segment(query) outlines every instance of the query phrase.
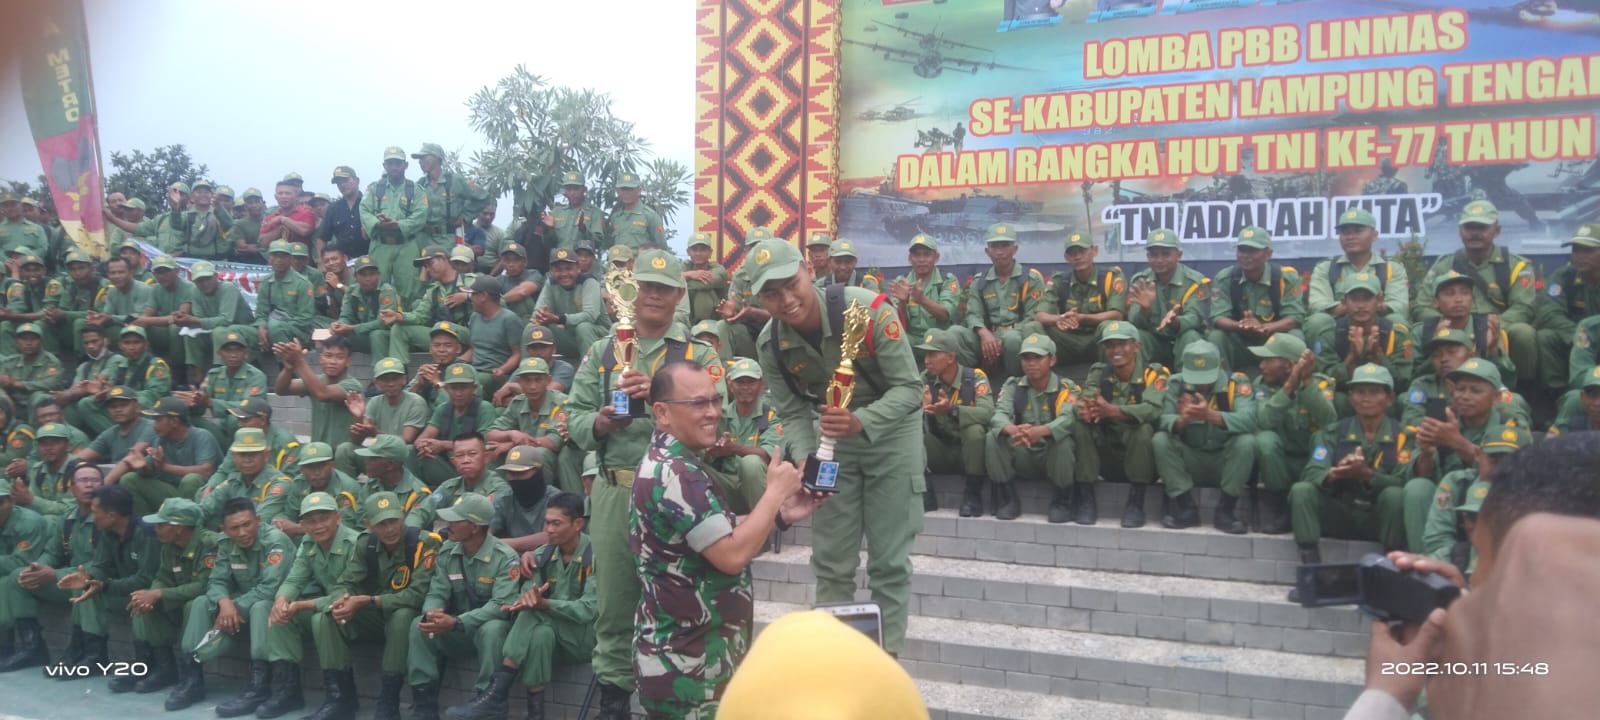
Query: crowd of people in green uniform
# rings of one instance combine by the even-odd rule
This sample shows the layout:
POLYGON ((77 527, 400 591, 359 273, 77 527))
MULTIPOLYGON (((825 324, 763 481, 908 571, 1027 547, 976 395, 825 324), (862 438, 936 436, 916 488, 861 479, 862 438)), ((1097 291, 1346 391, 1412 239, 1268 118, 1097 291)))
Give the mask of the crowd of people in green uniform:
MULTIPOLYGON (((294 172, 277 183, 270 211, 259 191, 174 182, 164 214, 145 218, 139 198, 110 198, 114 256, 100 260, 67 243, 13 195, 0 196, 0 241, 9 273, 0 330, 0 420, 7 476, 0 495, 0 673, 47 664, 40 605, 70 606, 69 665, 105 660, 108 623, 128 617, 147 677, 111 679, 113 692, 168 692, 168 709, 186 708, 206 696, 204 663, 248 643, 249 688, 218 706, 219 716, 276 717, 305 706, 299 674, 309 636, 328 690, 313 718, 351 717, 357 703, 350 643, 384 646, 377 718, 399 717, 399 692, 410 686, 417 718, 436 718, 442 658, 476 658, 478 694, 450 718, 503 718, 514 686, 528 689, 528 718, 539 718, 555 664, 592 663, 604 719, 627 717, 643 647, 685 632, 702 597, 662 597, 639 538, 660 528, 632 487, 657 433, 650 410, 628 417, 616 394, 643 399, 662 366, 681 361, 705 368, 721 401, 720 438, 695 460, 730 514, 747 514, 761 503, 774 457, 801 462, 829 438, 840 464, 839 491, 811 517, 818 601, 852 601, 864 541, 869 591, 883 609, 885 650, 903 648, 914 538, 937 501, 929 475, 961 475, 960 517, 1019 518, 1018 482, 1049 487, 1048 522, 1096 524, 1100 480, 1128 484, 1122 527, 1144 526, 1147 489, 1160 480, 1164 528, 1200 526, 1196 486, 1220 488, 1211 524, 1225 533, 1293 533, 1303 562, 1318 562, 1322 536, 1371 540, 1471 565, 1464 538, 1497 457, 1530 444, 1535 418, 1525 395, 1555 399, 1551 435, 1600 424, 1600 225, 1577 229, 1570 264, 1548 274, 1495 244, 1499 212, 1484 200, 1468 205, 1460 218, 1461 250, 1444 253, 1413 287, 1401 262, 1375 254, 1375 218, 1355 207, 1337 218, 1339 253, 1303 275, 1273 258, 1271 233, 1257 226, 1237 232, 1237 261, 1209 278, 1185 264, 1177 234, 1163 228, 1143 239, 1149 265, 1134 272, 1096 261, 1097 245, 1082 233, 1064 238, 1065 271, 1050 274, 1016 261, 1018 228, 996 223, 985 233, 989 266, 964 279, 941 268, 937 238, 913 237, 904 274, 891 280, 858 269, 855 243, 817 231, 791 241, 761 226, 748 231, 737 269, 717 263, 709 234, 689 237, 686 262, 666 251, 661 216, 640 201, 637 176, 617 175, 618 208, 591 208, 582 175, 563 176, 564 203, 500 231, 485 193, 442 169, 440 147, 423 144, 416 181, 400 147, 384 151, 384 177, 363 187, 353 167, 334 169, 339 198, 308 197, 294 172), (848 406, 825 407, 826 387, 840 365, 846 309, 869 318, 848 406), (309 397, 309 438, 275 425, 269 395, 309 397), (264 261, 271 269, 249 304, 215 261, 264 261), (636 340, 631 364, 622 362, 614 326, 624 301, 636 340), (631 270, 638 293, 618 298, 602 279, 608 267, 631 270), (351 376, 352 353, 373 359, 369 385, 351 376), (651 638, 636 634, 642 605, 651 608, 651 638)), ((640 700, 673 716, 708 717, 727 675, 703 672, 727 659, 677 657, 652 666, 640 700)))

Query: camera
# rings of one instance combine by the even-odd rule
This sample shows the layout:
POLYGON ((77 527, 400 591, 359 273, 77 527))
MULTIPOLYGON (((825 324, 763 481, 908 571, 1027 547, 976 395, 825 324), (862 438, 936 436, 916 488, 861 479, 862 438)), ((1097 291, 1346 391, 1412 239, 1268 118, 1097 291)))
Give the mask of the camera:
POLYGON ((1384 555, 1369 552, 1358 563, 1305 565, 1297 568, 1296 589, 1300 605, 1307 608, 1352 605, 1376 619, 1388 622, 1420 623, 1436 608, 1444 608, 1459 597, 1461 590, 1440 574, 1400 570, 1384 555))

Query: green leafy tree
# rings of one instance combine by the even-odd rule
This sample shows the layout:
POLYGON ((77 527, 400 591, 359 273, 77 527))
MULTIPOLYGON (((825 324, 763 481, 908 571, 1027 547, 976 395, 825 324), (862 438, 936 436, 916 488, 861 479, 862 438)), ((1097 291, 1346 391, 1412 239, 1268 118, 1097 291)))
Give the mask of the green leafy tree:
POLYGON ((676 213, 689 206, 691 171, 680 163, 662 158, 649 158, 649 143, 635 133, 633 124, 614 116, 609 95, 592 90, 553 86, 521 65, 493 86, 481 88, 468 102, 469 122, 487 141, 488 149, 473 154, 476 178, 494 196, 511 191, 517 214, 533 218, 546 206, 557 202, 563 172, 581 172, 591 185, 589 202, 608 210, 618 205, 612 183, 623 171, 640 174, 643 201, 661 213, 669 227, 676 213))
POLYGON ((206 176, 208 169, 205 164, 196 164, 183 144, 175 144, 157 148, 148 154, 136 149, 130 155, 112 151, 110 156, 113 171, 107 182, 107 192, 121 191, 128 197, 142 199, 147 205, 146 216, 151 217, 167 210, 166 187, 174 182, 191 183, 206 176))

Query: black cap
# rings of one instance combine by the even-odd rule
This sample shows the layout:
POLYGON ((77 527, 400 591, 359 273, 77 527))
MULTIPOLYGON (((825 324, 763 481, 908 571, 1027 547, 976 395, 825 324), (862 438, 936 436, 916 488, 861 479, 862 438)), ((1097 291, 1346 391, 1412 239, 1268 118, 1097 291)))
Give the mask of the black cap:
POLYGON ((485 293, 491 295, 497 299, 501 297, 502 291, 500 281, 496 278, 486 275, 480 275, 472 283, 470 289, 471 293, 485 293))

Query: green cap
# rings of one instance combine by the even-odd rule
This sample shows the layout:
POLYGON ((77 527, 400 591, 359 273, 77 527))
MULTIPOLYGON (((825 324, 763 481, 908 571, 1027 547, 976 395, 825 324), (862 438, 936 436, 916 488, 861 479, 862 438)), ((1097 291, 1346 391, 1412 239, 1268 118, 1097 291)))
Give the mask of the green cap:
POLYGON ((290 184, 299 186, 304 184, 304 178, 297 172, 289 172, 281 179, 278 184, 290 184))
POLYGON ((513 375, 520 377, 524 375, 537 374, 542 374, 546 375, 550 374, 548 363, 543 358, 535 357, 529 357, 523 359, 519 364, 517 369, 513 375))
POLYGON ((434 259, 450 259, 449 251, 442 247, 436 246, 432 246, 424 248, 419 256, 413 260, 413 267, 421 267, 434 259))
MULTIPOLYGON (((1596 366, 1589 371, 1585 376, 1581 385, 1581 389, 1600 386, 1600 366, 1596 366)), ((41 427, 40 434, 36 436, 42 438, 43 429, 41 427)))
POLYGON ((1274 333, 1263 345, 1249 347, 1250 352, 1260 358, 1279 358, 1293 362, 1298 360, 1307 348, 1303 340, 1289 333, 1274 333))
POLYGON ((123 337, 131 334, 148 339, 148 335, 144 327, 133 325, 125 325, 121 330, 118 337, 123 337))
POLYGON ((411 448, 399 435, 381 434, 374 437, 370 445, 358 448, 354 451, 358 457, 384 459, 399 461, 405 461, 409 454, 411 448))
POLYGON ((443 160, 446 156, 442 146, 436 143, 425 143, 421 143, 421 147, 419 151, 410 155, 414 159, 419 159, 423 157, 431 155, 443 160))
POLYGON ((47 423, 38 428, 35 434, 35 440, 54 439, 70 440, 72 437, 69 428, 65 424, 53 423, 47 423))
POLYGON ((268 248, 268 254, 280 253, 292 256, 294 254, 293 243, 281 239, 270 241, 268 248))
POLYGON ((1001 243, 1007 242, 1014 243, 1018 240, 1016 226, 1006 223, 996 223, 987 228, 985 240, 986 244, 1001 243))
POLYGON ((1103 343, 1116 340, 1132 340, 1136 341, 1140 339, 1138 331, 1131 322, 1117 321, 1110 321, 1101 326, 1099 342, 1103 343))
MULTIPOLYGON (((757 242, 775 238, 771 229, 765 226, 757 226, 750 229, 745 235, 744 240, 744 245, 751 245, 757 242)), ((831 236, 828 241, 831 245, 831 236)))
POLYGON ((1482 445, 1484 452, 1491 455, 1512 453, 1531 444, 1533 438, 1525 426, 1513 420, 1507 422, 1497 434, 1490 432, 1485 434, 1482 445))
POLYGON ((1478 200, 1469 203, 1464 207, 1459 220, 1459 225, 1473 224, 1494 225, 1499 223, 1499 212, 1494 204, 1486 200, 1478 200))
POLYGON ((215 265, 211 261, 197 260, 190 267, 190 279, 195 280, 213 277, 216 277, 217 273, 215 265))
POLYGON ((1186 385, 1212 385, 1221 379, 1221 365, 1220 352, 1216 346, 1208 341, 1199 340, 1191 343, 1186 347, 1182 355, 1182 368, 1179 375, 1186 385))
POLYGON ((334 453, 330 445, 322 442, 313 442, 303 446, 296 466, 303 466, 333 461, 334 453))
POLYGON ((1095 245, 1093 237, 1086 233, 1080 232, 1074 232, 1067 235, 1064 249, 1069 250, 1075 247, 1079 247, 1087 249, 1092 249, 1095 245))
POLYGON ((1600 223, 1590 223, 1579 226, 1570 240, 1562 244, 1563 246, 1600 247, 1600 223))
POLYGON ((166 417, 182 418, 188 416, 188 406, 183 400, 173 396, 167 396, 158 399, 153 406, 142 411, 142 415, 153 418, 166 417))
POLYGON ((75 263, 93 264, 93 259, 88 254, 79 249, 74 247, 67 252, 64 262, 69 265, 75 263))
POLYGON ((178 182, 174 182, 168 185, 166 189, 169 190, 177 190, 183 194, 190 194, 191 190, 189 184, 180 181, 178 182))
POLYGON ((227 411, 236 418, 242 419, 254 417, 272 417, 272 408, 270 402, 263 396, 253 396, 245 398, 232 408, 227 411))
POLYGON ((1452 283, 1456 283, 1475 284, 1475 279, 1468 275, 1463 274, 1453 269, 1449 269, 1438 276, 1435 280, 1435 296, 1445 286, 1452 283))
POLYGON ((241 200, 247 200, 252 198, 265 200, 262 191, 256 188, 251 187, 246 189, 239 198, 241 200))
POLYGON ((1376 222, 1372 213, 1362 207, 1351 207, 1341 213, 1335 227, 1358 226, 1376 228, 1376 222))
POLYGON ((1164 228, 1158 228, 1150 232, 1146 239, 1146 248, 1154 247, 1179 248, 1179 240, 1177 235, 1173 230, 1164 228))
POLYGON ((451 522, 464 521, 483 526, 490 525, 494 514, 492 503, 487 497, 474 493, 466 493, 458 497, 453 505, 437 510, 438 518, 451 522))
POLYGON ((1383 291, 1378 274, 1370 270, 1364 270, 1346 276, 1344 282, 1345 286, 1343 295, 1347 296, 1357 290, 1365 290, 1376 296, 1381 296, 1383 291))
POLYGON ((131 249, 142 253, 142 249, 138 241, 130 237, 122 241, 118 247, 118 251, 131 249))
POLYGON ((563 187, 571 186, 586 187, 587 183, 585 178, 581 173, 575 172, 568 172, 563 174, 562 183, 563 187))
POLYGON ((508 242, 501 250, 499 254, 503 256, 509 254, 525 258, 528 256, 526 250, 521 244, 514 242, 508 242))
POLYGON ((763 374, 760 365, 754 360, 750 358, 737 358, 728 373, 726 378, 733 380, 742 378, 759 379, 763 379, 763 374))
POLYGON ((31 265, 45 266, 44 260, 37 255, 29 253, 31 254, 24 254, 21 258, 20 265, 24 266, 31 265))
POLYGON ((395 160, 407 160, 407 153, 400 146, 390 146, 385 149, 383 159, 384 161, 395 160))
POLYGON ((1351 386, 1362 384, 1379 385, 1392 391, 1394 387, 1394 379, 1390 370, 1382 365, 1371 363, 1367 363, 1357 368, 1353 371, 1346 385, 1351 386))
POLYGON ((686 288, 682 265, 676 257, 669 252, 653 248, 640 254, 635 263, 635 277, 638 282, 651 282, 675 288, 686 288))
POLYGON ((318 192, 313 194, 313 201, 323 202, 324 203, 331 203, 331 198, 325 193, 318 192))
POLYGON ((146 524, 153 525, 167 524, 190 527, 199 527, 204 513, 198 504, 191 500, 179 497, 169 497, 163 501, 156 513, 143 516, 143 520, 146 524))
POLYGON ((938 242, 936 238, 930 235, 923 233, 919 233, 912 238, 909 244, 909 248, 924 247, 936 252, 940 250, 938 242))
POLYGON ((1270 235, 1265 229, 1258 226, 1249 226, 1241 230, 1236 238, 1238 246, 1265 249, 1270 249, 1272 241, 1270 235))
POLYGON ((221 336, 220 341, 217 347, 220 349, 229 345, 240 345, 248 348, 249 345, 244 336, 240 333, 236 331, 229 331, 221 336))
POLYGON ((829 257, 849 257, 854 258, 858 257, 853 241, 842 239, 838 239, 830 246, 829 257))
MULTIPOLYGON (((805 244, 807 248, 816 246, 831 247, 834 241, 834 237, 830 233, 822 231, 815 231, 810 234, 805 244)), ((770 232, 767 237, 771 237, 770 232)))
POLYGON ((1027 336, 1022 343, 1020 354, 1041 356, 1052 355, 1057 351, 1053 340, 1046 335, 1038 333, 1034 333, 1027 336))
POLYGON ((373 374, 374 379, 397 374, 403 376, 407 375, 405 363, 393 357, 386 357, 381 359, 374 365, 373 374))
POLYGON ((1478 358, 1471 358, 1446 376, 1448 380, 1460 377, 1473 377, 1487 382, 1497 389, 1503 386, 1503 381, 1497 368, 1491 362, 1478 358))
POLYGON ((768 282, 774 280, 785 280, 799 273, 803 260, 799 250, 789 242, 779 239, 762 240, 751 248, 745 268, 751 280, 751 289, 758 294, 768 282))
POLYGON ((715 321, 711 320, 702 320, 694 325, 691 329, 690 336, 711 335, 720 337, 715 321))
POLYGON ((948 330, 934 329, 926 333, 921 343, 915 346, 919 350, 938 352, 959 353, 960 342, 956 335, 948 330))
POLYGON ((359 273, 365 270, 381 270, 376 261, 367 255, 359 256, 354 262, 353 267, 354 272, 359 273))
POLYGON ((290 245, 290 255, 293 257, 302 257, 309 258, 310 256, 309 249, 306 244, 299 242, 292 242, 290 245))
POLYGON ((449 260, 452 262, 463 262, 471 264, 476 263, 476 255, 471 247, 464 245, 457 245, 452 247, 449 253, 449 260))
POLYGON ((703 232, 695 232, 690 238, 686 247, 691 248, 701 246, 708 247, 712 247, 712 240, 710 234, 703 232))
POLYGON ((258 428, 240 428, 235 433, 233 441, 229 449, 230 452, 242 452, 246 453, 265 452, 269 449, 264 431, 258 428))
POLYGON ((363 502, 363 514, 366 521, 373 525, 392 519, 400 519, 404 517, 403 506, 397 495, 389 491, 375 492, 363 502))
MULTIPOLYGON (((20 196, 16 193, 7 191, 5 192, 0 192, 0 203, 16 202, 20 202, 20 196)), ((9 494, 9 488, 7 488, 7 494, 9 494)))
POLYGON ((339 512, 339 506, 333 496, 325 492, 313 492, 304 498, 301 502, 299 513, 302 518, 309 513, 322 511, 339 512))
POLYGON ((172 256, 163 254, 156 257, 152 263, 151 270, 159 270, 163 269, 170 270, 177 270, 177 262, 172 256))
POLYGON ((531 324, 525 329, 523 340, 523 345, 556 345, 553 334, 549 329, 541 325, 535 325, 531 324))
POLYGON ((594 244, 587 239, 580 239, 575 245, 573 249, 574 253, 587 253, 593 256, 598 256, 599 253, 594 244))
POLYGON ((1490 482, 1480 477, 1470 485, 1461 504, 1452 508, 1456 511, 1470 512, 1475 513, 1479 512, 1483 501, 1489 492, 1490 482))
POLYGON ((452 385, 477 384, 476 370, 470 364, 459 362, 451 365, 446 369, 442 383, 446 385, 452 385))
POLYGON ((635 255, 633 249, 625 245, 615 245, 608 252, 608 260, 614 264, 620 264, 634 259, 635 255))
POLYGON ((124 203, 124 207, 132 209, 143 210, 147 207, 144 201, 138 198, 130 198, 124 203))
POLYGON ((346 178, 352 178, 357 177, 356 171, 350 166, 341 165, 334 168, 330 182, 336 183, 340 180, 346 178))
POLYGON ((614 186, 619 189, 636 189, 640 187, 640 179, 637 174, 631 173, 622 173, 618 178, 614 186))
POLYGON ((215 195, 218 197, 226 197, 231 199, 235 197, 235 193, 230 186, 220 185, 215 188, 215 195))
POLYGON ((577 258, 572 250, 567 248, 553 248, 550 253, 549 264, 566 263, 577 263, 577 258))
POLYGON ((31 334, 35 336, 42 337, 42 332, 40 327, 37 323, 31 322, 25 322, 17 327, 14 333, 16 335, 31 334))
POLYGON ((500 469, 515 472, 523 472, 536 469, 541 467, 539 447, 525 445, 513 447, 508 453, 500 469))

